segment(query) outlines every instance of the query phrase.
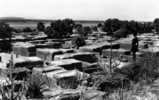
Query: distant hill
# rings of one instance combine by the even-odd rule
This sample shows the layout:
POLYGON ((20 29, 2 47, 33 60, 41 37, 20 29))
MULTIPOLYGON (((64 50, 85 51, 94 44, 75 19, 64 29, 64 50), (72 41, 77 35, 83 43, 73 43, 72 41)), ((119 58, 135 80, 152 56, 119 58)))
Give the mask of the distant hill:
POLYGON ((8 22, 12 21, 10 22, 14 21, 12 22, 17 21, 22 21, 27 20, 25 18, 21 17, 0 17, 0 21, 8 22))
MULTIPOLYGON (((7 22, 50 22, 55 20, 49 20, 51 19, 47 20, 49 19, 29 19, 21 17, 0 17, 0 21, 7 22)), ((73 20, 77 23, 101 23, 105 21, 93 20, 73 20)))

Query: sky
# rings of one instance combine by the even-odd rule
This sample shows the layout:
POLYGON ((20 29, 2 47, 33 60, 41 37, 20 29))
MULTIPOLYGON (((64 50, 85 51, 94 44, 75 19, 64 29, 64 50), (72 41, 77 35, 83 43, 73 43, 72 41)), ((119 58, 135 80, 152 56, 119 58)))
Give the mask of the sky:
POLYGON ((105 20, 109 18, 117 18, 123 20, 129 20, 148 21, 152 21, 156 18, 159 18, 159 0, 0 0, 0 17, 22 17, 26 18, 43 19, 58 19, 71 18, 74 20, 105 20))

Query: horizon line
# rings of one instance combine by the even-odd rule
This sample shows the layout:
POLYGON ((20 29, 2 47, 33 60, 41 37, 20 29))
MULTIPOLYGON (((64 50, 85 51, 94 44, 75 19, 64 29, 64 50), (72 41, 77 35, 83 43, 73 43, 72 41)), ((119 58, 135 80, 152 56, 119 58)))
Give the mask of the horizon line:
POLYGON ((26 20, 41 20, 52 21, 57 20, 70 19, 77 21, 101 21, 102 22, 108 19, 116 19, 124 21, 132 21, 145 22, 151 22, 155 20, 157 18, 155 18, 152 20, 142 20, 128 19, 123 19, 115 17, 107 18, 105 20, 101 19, 102 20, 98 19, 75 19, 70 17, 62 18, 51 18, 53 19, 49 18, 42 18, 28 17, 23 17, 17 16, 19 17, 15 16, 3 16, 5 17, 1 16, 0 19, 0 20, 5 19, 3 20, 7 20, 7 17, 9 19, 10 18, 11 19, 12 17, 13 20, 17 18, 17 19, 26 20))

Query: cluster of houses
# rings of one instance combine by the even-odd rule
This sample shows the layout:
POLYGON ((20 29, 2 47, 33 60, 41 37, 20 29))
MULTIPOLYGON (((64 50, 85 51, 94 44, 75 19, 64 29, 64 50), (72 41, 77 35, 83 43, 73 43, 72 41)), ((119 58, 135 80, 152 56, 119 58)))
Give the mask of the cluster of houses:
MULTIPOLYGON (((15 35, 16 40, 12 43, 12 47, 13 53, 0 53, 0 68, 2 75, 1 84, 5 83, 5 79, 9 76, 4 74, 9 69, 10 65, 10 60, 13 60, 14 69, 13 76, 17 76, 15 80, 22 81, 26 78, 28 73, 39 72, 48 77, 54 79, 58 80, 56 82, 60 88, 55 90, 56 89, 50 89, 50 91, 45 92, 44 95, 51 98, 58 97, 62 100, 67 100, 63 98, 68 98, 68 100, 77 100, 80 98, 81 90, 79 86, 83 81, 88 79, 93 72, 97 72, 101 73, 102 69, 99 65, 99 58, 107 58, 111 56, 114 57, 123 58, 127 60, 120 59, 116 59, 120 61, 120 65, 116 66, 119 68, 122 68, 129 65, 132 61, 132 56, 130 51, 131 45, 132 36, 131 36, 117 40, 113 40, 110 36, 107 36, 105 32, 96 32, 89 35, 86 41, 86 45, 79 48, 80 49, 68 48, 62 48, 63 44, 70 41, 70 39, 63 39, 59 40, 53 39, 47 39, 42 33, 41 36, 35 35, 34 36, 30 35, 31 37, 27 36, 27 39, 20 35, 15 35), (69 99, 70 96, 72 96, 77 99, 69 99), (63 95, 60 98, 59 95, 63 95)), ((143 34, 138 36, 140 41, 139 44, 140 51, 137 54, 137 60, 143 57, 145 53, 149 52, 157 54, 159 51, 159 44, 158 46, 159 36, 152 34, 143 34), (146 49, 145 45, 149 45, 146 49)), ((88 100, 103 100, 104 92, 94 89, 87 89, 83 92, 87 95, 88 100), (89 99, 91 98, 97 98, 95 99, 89 99)))

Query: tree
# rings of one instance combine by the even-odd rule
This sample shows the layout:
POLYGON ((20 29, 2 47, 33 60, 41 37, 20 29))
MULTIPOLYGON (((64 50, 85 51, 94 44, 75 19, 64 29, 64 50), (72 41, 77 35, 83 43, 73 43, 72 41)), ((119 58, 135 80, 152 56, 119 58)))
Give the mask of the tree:
POLYGON ((75 22, 71 19, 64 19, 63 21, 65 34, 70 33, 72 34, 73 27, 75 24, 75 22))
POLYGON ((93 26, 91 27, 93 31, 97 31, 97 26, 93 26))
POLYGON ((92 31, 90 27, 89 26, 85 26, 84 28, 83 26, 84 36, 88 36, 87 35, 92 33, 92 31))
POLYGON ((55 37, 55 30, 50 26, 48 26, 47 28, 46 26, 45 33, 47 36, 52 38, 55 37))
POLYGON ((40 22, 37 24, 37 29, 40 31, 44 31, 45 30, 45 26, 44 23, 40 22))
POLYGON ((29 27, 25 27, 23 30, 23 32, 33 32, 33 30, 29 27))
POLYGON ((104 23, 103 29, 105 32, 109 32, 112 31, 113 32, 118 30, 119 28, 120 30, 121 22, 121 21, 117 19, 107 19, 104 23))
POLYGON ((154 28, 157 33, 159 33, 159 18, 156 18, 153 23, 154 28))
POLYGON ((11 35, 12 29, 9 25, 10 24, 8 24, 1 22, 0 25, 0 39, 2 39, 0 46, 1 48, 0 49, 3 51, 10 51, 11 49, 11 41, 12 33, 11 35), (9 42, 8 40, 9 38, 9 42))
POLYGON ((11 34, 12 28, 9 26, 10 25, 2 22, 0 24, 0 37, 1 39, 10 38, 11 36, 11 34))
POLYGON ((97 26, 98 27, 102 27, 103 26, 102 23, 98 23, 97 26))
POLYGON ((133 34, 138 32, 139 28, 138 26, 140 26, 137 24, 139 23, 133 20, 128 23, 128 28, 131 34, 132 33, 133 34))
POLYGON ((117 38, 119 38, 126 37, 128 34, 127 35, 128 31, 127 29, 123 27, 124 28, 121 28, 118 30, 114 32, 113 36, 117 38))
POLYGON ((83 38, 80 34, 80 36, 75 37, 72 39, 72 43, 73 47, 77 48, 78 49, 80 48, 78 47, 84 46, 86 43, 84 37, 83 38))
POLYGON ((72 32, 74 25, 74 21, 71 19, 65 19, 63 20, 58 20, 51 22, 50 26, 48 27, 47 28, 45 32, 48 32, 46 34, 52 37, 53 38, 61 38, 66 37, 68 33, 72 34, 72 32), (50 31, 50 32, 47 31, 51 30, 50 31))

